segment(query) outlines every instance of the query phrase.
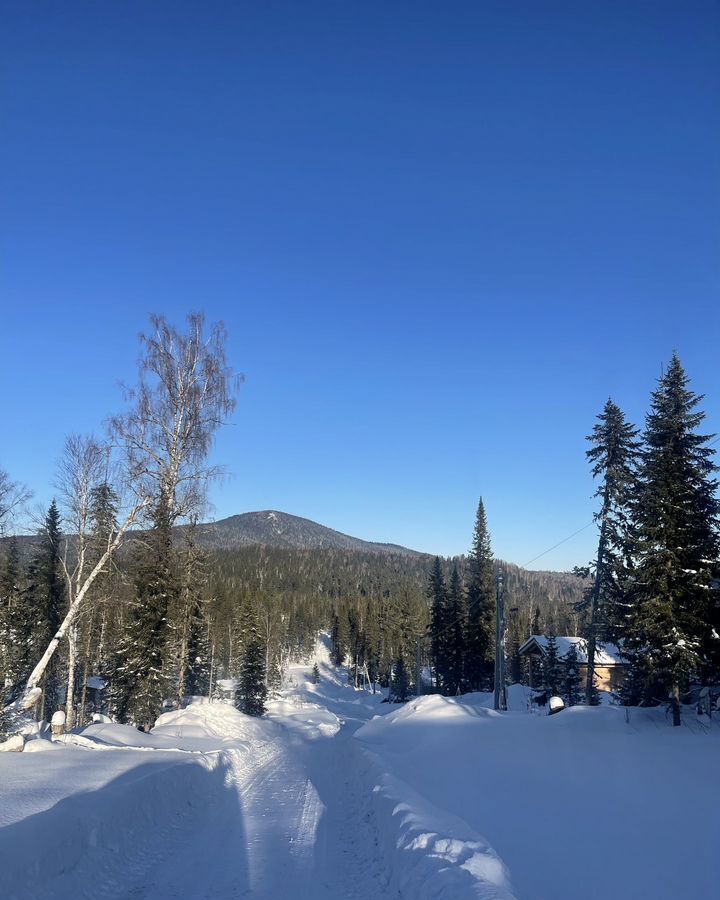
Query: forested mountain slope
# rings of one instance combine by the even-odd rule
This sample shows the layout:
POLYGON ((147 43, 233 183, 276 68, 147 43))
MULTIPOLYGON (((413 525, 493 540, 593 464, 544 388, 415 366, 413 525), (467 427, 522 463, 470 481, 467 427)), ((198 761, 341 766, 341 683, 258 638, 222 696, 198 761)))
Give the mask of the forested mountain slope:
POLYGON ((196 532, 198 542, 207 548, 229 548, 259 544, 272 547, 304 550, 327 549, 421 556, 419 552, 394 544, 371 542, 347 535, 305 518, 278 511, 255 511, 241 514, 198 526, 196 532))

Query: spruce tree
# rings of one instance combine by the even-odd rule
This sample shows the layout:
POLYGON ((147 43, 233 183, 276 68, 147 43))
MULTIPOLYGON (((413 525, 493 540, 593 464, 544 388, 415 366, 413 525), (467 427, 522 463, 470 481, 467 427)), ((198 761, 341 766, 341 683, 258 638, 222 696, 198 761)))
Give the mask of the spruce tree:
POLYGON ((718 610, 710 587, 719 554, 717 484, 710 437, 697 432, 705 416, 698 408, 702 398, 689 389, 689 379, 675 353, 665 374, 659 379, 646 420, 636 523, 636 574, 638 599, 633 608, 627 641, 632 663, 644 671, 646 683, 654 690, 671 691, 674 725, 680 725, 680 692, 692 676, 719 669, 720 645, 718 638, 718 610))
POLYGON ((468 562, 466 659, 465 666, 466 679, 470 690, 485 690, 490 688, 493 676, 495 591, 493 571, 493 561, 489 534, 483 501, 481 497, 478 506, 472 548, 468 562))
POLYGON ((311 682, 314 684, 318 684, 321 679, 319 668, 317 662, 315 662, 312 669, 311 678, 311 682))
POLYGON ((545 690, 551 695, 558 695, 562 689, 564 678, 564 666, 560 658, 555 634, 549 630, 543 661, 543 681, 545 690))
POLYGON ((619 641, 624 634, 632 591, 632 512, 637 482, 637 461, 639 446, 636 428, 626 421, 622 410, 609 398, 588 440, 593 445, 586 455, 592 466, 592 475, 600 481, 595 495, 601 498, 601 508, 596 517, 600 526, 599 540, 593 582, 586 591, 581 607, 587 611, 586 635, 588 659, 586 686, 586 693, 589 699, 593 692, 596 649, 604 640, 619 641))

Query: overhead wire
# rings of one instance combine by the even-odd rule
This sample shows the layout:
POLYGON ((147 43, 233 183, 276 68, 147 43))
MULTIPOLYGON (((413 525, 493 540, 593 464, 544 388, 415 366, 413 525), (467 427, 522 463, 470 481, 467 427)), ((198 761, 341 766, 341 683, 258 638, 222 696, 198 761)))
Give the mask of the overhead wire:
MULTIPOLYGON (((561 546, 587 529, 597 522, 594 517, 592 520, 539 554, 521 565, 520 568, 524 568, 561 546)), ((460 617, 444 627, 438 632, 436 632, 435 637, 440 636, 450 629, 456 626, 461 621, 460 617)), ((711 446, 720 441, 720 434, 710 442, 705 446, 711 446)), ((468 605, 468 613, 472 607, 472 605, 468 605)))

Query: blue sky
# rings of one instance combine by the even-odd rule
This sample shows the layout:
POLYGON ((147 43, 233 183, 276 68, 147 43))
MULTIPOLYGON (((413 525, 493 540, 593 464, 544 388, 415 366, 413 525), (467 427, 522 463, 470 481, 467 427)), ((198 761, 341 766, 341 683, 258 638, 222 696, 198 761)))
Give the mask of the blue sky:
MULTIPOLYGON (((720 431, 720 303, 720 7, 714 2, 533 2, 383 3, 8 3, 0 39, 2 227, 0 362, 4 417, 0 465, 33 487, 42 504, 52 497, 53 471, 67 432, 96 430, 122 404, 118 382, 134 380, 138 335, 152 310, 178 321, 192 308, 226 321, 231 362, 247 376, 233 421, 219 437, 213 459, 228 466, 229 478, 213 494, 216 517, 268 507, 303 515, 352 534, 446 554, 468 550, 478 495, 485 497, 496 555, 523 564, 589 521, 594 509, 584 439, 609 394, 639 423, 663 361, 677 348, 708 413, 708 431, 720 431)), ((591 527, 534 565, 562 568, 587 561, 596 538, 591 527)))

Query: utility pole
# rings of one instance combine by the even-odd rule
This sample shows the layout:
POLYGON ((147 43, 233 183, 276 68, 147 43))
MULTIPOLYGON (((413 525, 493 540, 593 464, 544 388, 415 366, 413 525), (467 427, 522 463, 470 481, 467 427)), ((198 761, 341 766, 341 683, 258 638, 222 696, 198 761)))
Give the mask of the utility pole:
POLYGON ((504 585, 502 568, 496 576, 496 633, 495 656, 494 687, 494 710, 507 711, 507 704, 505 678, 505 623, 504 600, 504 585))

